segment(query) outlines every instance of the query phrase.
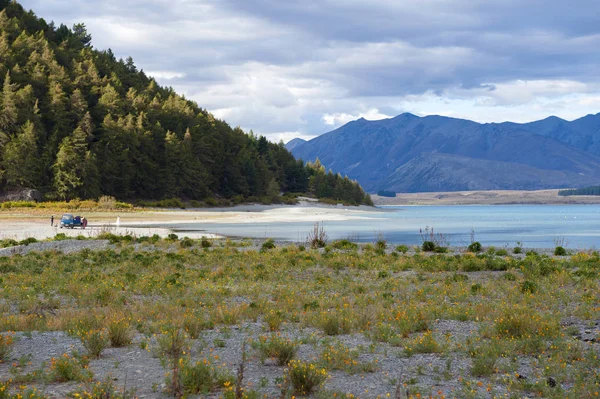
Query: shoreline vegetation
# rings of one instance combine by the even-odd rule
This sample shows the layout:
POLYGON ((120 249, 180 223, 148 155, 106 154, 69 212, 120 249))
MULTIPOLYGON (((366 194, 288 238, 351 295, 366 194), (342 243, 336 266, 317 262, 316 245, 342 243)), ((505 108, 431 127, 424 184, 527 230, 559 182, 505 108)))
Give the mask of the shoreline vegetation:
MULTIPOLYGON (((49 249, 0 258, 0 394, 4 398, 100 397, 123 398, 148 397, 164 398, 203 395, 213 398, 309 397, 314 398, 473 398, 516 397, 572 398, 593 397, 599 389, 600 311, 598 304, 600 255, 596 252, 559 250, 551 253, 519 248, 501 252, 472 243, 468 248, 442 249, 443 242, 425 234, 422 246, 391 246, 383 240, 359 245, 346 240, 329 241, 317 224, 305 245, 263 241, 117 236, 106 231, 97 249, 87 247, 71 253, 49 249)), ((78 243, 61 237, 56 243, 78 243)))
POLYGON ((376 206, 426 205, 524 205, 528 204, 537 205, 585 204, 600 204, 600 196, 594 195, 578 195, 560 196, 558 188, 550 190, 538 190, 534 191, 510 190, 468 191, 445 192, 401 193, 397 193, 395 197, 389 197, 372 195, 372 200, 376 206))

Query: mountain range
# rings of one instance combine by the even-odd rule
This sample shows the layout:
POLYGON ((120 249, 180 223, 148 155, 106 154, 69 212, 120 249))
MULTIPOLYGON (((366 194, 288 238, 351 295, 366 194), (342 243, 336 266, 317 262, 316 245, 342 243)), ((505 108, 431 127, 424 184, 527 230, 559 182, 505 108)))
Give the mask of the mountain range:
POLYGON ((308 141, 295 138, 285 146, 295 156, 306 161, 314 161, 318 158, 324 166, 358 181, 367 191, 374 192, 381 189, 397 192, 417 192, 512 189, 528 190, 587 186, 600 184, 600 114, 586 116, 573 121, 567 121, 555 116, 529 123, 482 123, 436 115, 421 117, 408 113, 404 113, 394 118, 374 121, 368 121, 362 118, 308 141))

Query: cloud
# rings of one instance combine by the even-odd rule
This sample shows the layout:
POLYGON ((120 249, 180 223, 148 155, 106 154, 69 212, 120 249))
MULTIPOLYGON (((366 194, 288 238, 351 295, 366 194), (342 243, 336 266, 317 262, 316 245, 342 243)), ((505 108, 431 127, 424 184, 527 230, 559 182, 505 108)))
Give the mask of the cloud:
POLYGON ((323 133, 356 118, 378 119, 406 111, 422 114, 435 113, 484 121, 514 120, 527 121, 555 114, 568 119, 599 111, 600 81, 597 68, 600 63, 600 28, 597 22, 600 6, 598 0, 578 0, 571 2, 556 0, 374 0, 305 0, 301 2, 289 0, 130 0, 21 0, 22 4, 44 18, 69 25, 82 21, 86 23, 97 48, 111 48, 118 57, 133 56, 137 66, 230 123, 276 140, 294 135, 308 137, 323 133))
POLYGON ((331 114, 327 114, 323 115, 323 120, 326 125, 337 126, 345 124, 351 121, 356 120, 362 118, 369 120, 376 120, 385 119, 393 117, 393 116, 381 113, 378 109, 373 108, 363 112, 356 114, 339 113, 331 114))

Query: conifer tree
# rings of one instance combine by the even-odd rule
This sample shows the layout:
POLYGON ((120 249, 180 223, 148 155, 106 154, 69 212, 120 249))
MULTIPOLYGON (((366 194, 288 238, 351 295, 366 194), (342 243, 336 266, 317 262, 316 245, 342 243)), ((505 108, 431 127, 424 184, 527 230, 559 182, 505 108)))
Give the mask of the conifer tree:
POLYGON ((86 162, 93 160, 87 148, 87 133, 82 126, 83 124, 76 128, 72 135, 65 137, 60 145, 55 164, 53 165, 54 171, 54 187, 59 197, 66 200, 81 197, 85 192, 86 174, 90 173, 90 166, 86 166, 86 162))
POLYGON ((41 184, 42 170, 38 147, 38 132, 36 132, 36 126, 31 121, 27 121, 15 138, 6 145, 3 157, 3 165, 5 172, 4 176, 9 186, 33 188, 39 188, 41 184))
POLYGON ((7 72, 4 80, 2 94, 0 98, 0 144, 6 144, 16 129, 18 114, 16 104, 16 85, 11 83, 11 79, 10 72, 7 72))

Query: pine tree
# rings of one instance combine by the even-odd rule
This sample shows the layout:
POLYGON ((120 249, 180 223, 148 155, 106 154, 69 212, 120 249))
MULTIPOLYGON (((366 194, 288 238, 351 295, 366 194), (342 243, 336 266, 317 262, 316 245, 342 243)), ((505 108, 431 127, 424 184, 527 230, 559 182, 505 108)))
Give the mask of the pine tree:
POLYGON ((42 177, 42 169, 39 155, 38 142, 39 136, 35 126, 31 121, 28 121, 20 130, 17 136, 6 145, 3 157, 3 165, 5 172, 5 178, 9 186, 15 187, 40 188, 42 177))
POLYGON ((3 86, 2 95, 0 98, 0 144, 6 144, 16 129, 16 126, 18 118, 18 113, 16 105, 16 85, 11 83, 11 79, 10 72, 7 72, 5 78, 3 86))
POLYGON ((65 137, 60 145, 55 164, 53 165, 54 171, 54 188, 59 197, 66 200, 80 197, 85 193, 86 175, 90 173, 90 166, 86 166, 86 161, 92 161, 91 155, 87 149, 87 134, 80 125, 75 130, 72 135, 65 137))

